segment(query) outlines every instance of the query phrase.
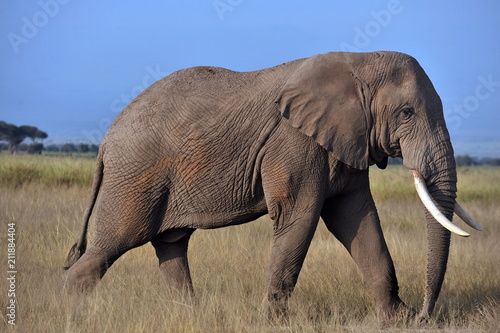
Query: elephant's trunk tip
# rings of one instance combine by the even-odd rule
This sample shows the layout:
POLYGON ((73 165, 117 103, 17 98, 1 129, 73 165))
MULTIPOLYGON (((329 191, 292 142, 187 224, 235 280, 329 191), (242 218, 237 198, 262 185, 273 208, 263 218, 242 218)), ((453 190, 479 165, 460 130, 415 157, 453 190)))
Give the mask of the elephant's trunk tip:
POLYGON ((67 270, 85 253, 86 249, 86 242, 85 242, 81 244, 76 243, 72 246, 68 254, 65 265, 64 266, 64 270, 67 270))

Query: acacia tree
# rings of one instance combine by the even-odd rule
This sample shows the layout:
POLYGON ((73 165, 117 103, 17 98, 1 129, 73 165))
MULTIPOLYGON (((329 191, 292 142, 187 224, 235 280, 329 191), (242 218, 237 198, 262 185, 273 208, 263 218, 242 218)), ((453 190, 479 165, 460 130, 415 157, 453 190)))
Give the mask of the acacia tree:
POLYGON ((37 143, 36 139, 44 139, 48 137, 47 133, 40 130, 37 127, 25 125, 19 127, 13 124, 7 123, 3 121, 0 121, 0 140, 8 141, 8 149, 11 154, 15 154, 17 152, 19 144, 27 137, 31 138, 33 142, 33 145, 36 145, 37 151, 40 153, 43 148, 43 144, 37 143))
POLYGON ((7 123, 3 121, 0 121, 0 139, 8 142, 8 149, 11 154, 16 154, 18 145, 26 138, 26 135, 22 129, 13 124, 7 123))
POLYGON ((33 144, 37 143, 37 139, 42 139, 42 140, 48 137, 47 133, 38 129, 39 128, 32 126, 24 125, 19 127, 23 130, 27 137, 31 139, 33 144))

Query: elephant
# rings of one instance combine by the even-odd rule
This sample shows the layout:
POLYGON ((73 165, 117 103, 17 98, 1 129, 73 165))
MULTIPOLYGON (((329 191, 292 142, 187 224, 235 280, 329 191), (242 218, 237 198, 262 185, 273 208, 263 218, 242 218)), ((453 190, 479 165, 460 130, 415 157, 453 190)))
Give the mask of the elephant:
POLYGON ((382 51, 365 53, 349 52, 332 52, 292 61, 270 68, 247 72, 237 72, 222 68, 205 66, 181 69, 157 81, 134 99, 116 118, 105 136, 99 149, 90 200, 85 212, 83 231, 68 255, 63 288, 67 293, 87 293, 93 289, 114 261, 127 251, 151 242, 159 261, 159 269, 171 287, 189 294, 194 293, 187 256, 189 238, 196 229, 210 229, 246 223, 268 213, 273 222, 273 243, 266 283, 269 316, 281 318, 287 315, 288 301, 294 289, 311 241, 321 217, 327 228, 345 247, 355 262, 374 298, 378 317, 382 322, 403 316, 425 322, 430 317, 441 289, 446 269, 452 231, 466 237, 470 235, 450 222, 455 212, 473 228, 482 229, 456 202, 457 178, 453 149, 445 122, 441 100, 427 75, 415 58, 402 53, 382 51), (369 167, 375 164, 384 169, 388 157, 402 157, 404 166, 413 172, 416 187, 426 208, 428 251, 425 293, 422 308, 418 313, 401 301, 394 265, 385 240, 369 185, 369 167), (90 216, 94 215, 95 234, 87 249, 87 232, 90 216))

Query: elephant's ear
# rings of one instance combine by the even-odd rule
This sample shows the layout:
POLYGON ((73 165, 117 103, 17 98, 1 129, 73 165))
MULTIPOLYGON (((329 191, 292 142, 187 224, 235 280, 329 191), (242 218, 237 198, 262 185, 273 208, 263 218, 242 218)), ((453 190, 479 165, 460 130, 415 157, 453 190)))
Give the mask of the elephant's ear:
POLYGON ((277 103, 283 117, 288 119, 291 126, 313 138, 336 158, 342 162, 357 169, 366 169, 369 165, 369 128, 371 121, 364 109, 365 102, 363 89, 363 85, 353 72, 352 60, 349 54, 341 53, 329 53, 308 58, 289 78, 282 89, 277 103))

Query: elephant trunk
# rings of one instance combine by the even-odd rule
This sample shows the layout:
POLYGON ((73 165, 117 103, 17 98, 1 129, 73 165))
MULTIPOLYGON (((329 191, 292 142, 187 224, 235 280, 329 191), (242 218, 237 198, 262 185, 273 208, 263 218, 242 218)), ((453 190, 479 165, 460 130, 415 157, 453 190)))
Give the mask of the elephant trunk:
MULTIPOLYGON (((428 249, 427 260, 426 285, 423 306, 419 315, 419 321, 425 321, 428 319, 432 312, 440 292, 447 266, 450 243, 450 231, 445 228, 428 209, 426 212, 428 249)), ((436 148, 441 152, 437 154, 438 158, 427 164, 430 170, 430 174, 427 178, 425 182, 432 200, 442 214, 448 221, 452 221, 456 199, 457 183, 456 167, 452 148, 449 140, 443 140, 436 148)))
POLYGON ((422 308, 418 318, 422 322, 428 320, 433 310, 440 292, 447 266, 447 262, 449 253, 450 239, 450 232, 440 225, 436 223, 433 217, 427 212, 427 229, 428 251, 425 294, 422 308))

